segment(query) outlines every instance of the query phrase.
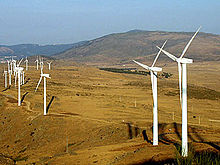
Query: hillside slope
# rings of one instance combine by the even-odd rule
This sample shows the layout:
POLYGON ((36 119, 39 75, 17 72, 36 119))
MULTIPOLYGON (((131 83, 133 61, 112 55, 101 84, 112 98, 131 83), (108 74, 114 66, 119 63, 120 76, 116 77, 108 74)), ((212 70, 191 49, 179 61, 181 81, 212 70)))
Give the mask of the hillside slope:
MULTIPOLYGON (((119 63, 129 63, 133 59, 147 60, 151 59, 158 51, 156 47, 162 45, 164 41, 168 39, 165 49, 171 53, 175 55, 179 56, 187 43, 190 39, 193 34, 192 32, 172 32, 150 31, 146 31, 135 30, 124 33, 120 33, 107 35, 90 41, 82 45, 68 50, 62 53, 55 56, 58 59, 64 59, 73 60, 77 62, 81 62, 89 64, 97 64, 106 63, 110 64, 119 63)), ((197 61, 213 61, 220 60, 220 36, 201 32, 197 36, 191 45, 188 51, 186 56, 190 57, 197 61)), ((167 59, 164 55, 161 59, 167 59)))

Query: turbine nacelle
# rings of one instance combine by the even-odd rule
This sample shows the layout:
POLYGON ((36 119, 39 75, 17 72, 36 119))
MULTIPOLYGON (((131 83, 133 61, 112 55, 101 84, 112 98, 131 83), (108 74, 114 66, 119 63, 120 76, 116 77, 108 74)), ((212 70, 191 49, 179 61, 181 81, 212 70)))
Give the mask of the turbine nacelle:
POLYGON ((42 72, 41 77, 52 78, 48 76, 50 75, 48 74, 43 74, 42 72))
POLYGON ((21 72, 25 69, 22 67, 16 67, 15 70, 15 72, 21 72))
POLYGON ((162 70, 162 68, 158 67, 149 67, 149 70, 155 72, 161 72, 162 70))
POLYGON ((192 59, 184 58, 179 58, 175 61, 179 63, 181 63, 190 64, 188 63, 193 63, 193 60, 192 59))

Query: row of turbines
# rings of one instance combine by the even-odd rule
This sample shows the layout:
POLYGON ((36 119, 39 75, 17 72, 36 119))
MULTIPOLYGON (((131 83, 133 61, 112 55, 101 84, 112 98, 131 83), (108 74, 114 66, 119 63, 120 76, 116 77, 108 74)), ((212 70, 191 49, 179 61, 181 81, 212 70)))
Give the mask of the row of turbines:
POLYGON ((155 68, 155 64, 161 52, 162 52, 178 64, 179 80, 180 101, 180 103, 182 111, 182 156, 187 158, 188 154, 188 147, 187 120, 187 69, 186 65, 189 64, 193 63, 192 59, 185 58, 183 57, 188 49, 193 40, 198 33, 201 28, 200 26, 199 28, 194 34, 190 40, 185 47, 182 53, 179 58, 164 50, 164 47, 167 41, 167 39, 162 46, 163 47, 156 47, 160 50, 159 51, 151 67, 134 60, 133 61, 145 69, 149 70, 151 74, 152 91, 153 95, 153 145, 158 145, 158 113, 157 106, 158 108, 157 101, 157 72, 163 71, 162 70, 162 68, 156 67, 155 68))
MULTIPOLYGON (((175 56, 164 50, 165 44, 167 43, 167 39, 161 47, 156 46, 159 50, 159 51, 151 66, 148 66, 134 60, 133 61, 145 69, 149 70, 151 74, 152 91, 153 95, 153 145, 158 145, 158 112, 157 107, 158 109, 157 102, 157 72, 161 72, 162 68, 158 67, 154 67, 161 53, 162 52, 178 64, 179 78, 180 101, 181 106, 182 110, 182 156, 184 157, 188 156, 187 123, 187 77, 186 64, 194 63, 192 59, 184 58, 183 57, 188 49, 193 40, 199 31, 201 27, 195 32, 195 33, 187 44, 179 58, 175 56)), ((11 82, 11 77, 13 71, 15 76, 16 74, 18 78, 18 106, 22 105, 21 104, 20 96, 20 92, 21 78, 24 79, 24 69, 23 67, 19 67, 21 63, 22 59, 16 64, 17 61, 12 59, 12 60, 8 62, 8 71, 10 80, 11 82)), ((40 65, 41 72, 40 77, 40 78, 36 87, 35 92, 36 92, 42 80, 43 78, 44 80, 44 115, 46 115, 47 114, 46 109, 46 80, 47 78, 51 78, 49 74, 47 74, 43 73, 43 57, 42 59, 37 57, 36 61, 36 68, 38 71, 40 65)), ((25 61, 26 67, 26 72, 28 69, 28 61, 27 57, 25 61)), ((7 71, 4 71, 5 77, 5 81, 7 84, 7 71)), ((51 67, 51 62, 48 62, 48 68, 50 71, 51 67)), ((15 85, 16 83, 16 75, 15 77, 15 85)), ((11 85, 10 82, 9 85, 11 85)))
MULTIPOLYGON (((4 73, 3 73, 5 80, 5 88, 8 88, 8 84, 7 86, 8 83, 10 88, 11 84, 12 86, 12 75, 14 75, 14 83, 18 88, 18 106, 21 106, 21 97, 20 90, 21 86, 25 84, 24 80, 25 78, 25 72, 24 70, 28 71, 28 61, 29 63, 27 56, 24 62, 25 64, 25 70, 24 67, 20 67, 21 61, 22 63, 23 57, 20 61, 16 61, 12 56, 10 60, 7 60, 8 65, 8 69, 6 71, 4 68, 4 73), (8 82, 7 80, 7 76, 9 80, 8 82), (18 78, 18 82, 17 84, 17 80, 18 78)), ((35 62, 36 64, 36 70, 38 70, 40 65, 40 79, 35 90, 36 93, 42 79, 43 77, 44 79, 44 115, 46 115, 46 78, 50 78, 49 75, 50 74, 44 74, 43 72, 43 68, 44 64, 43 57, 42 58, 38 56, 35 62)), ((51 62, 47 62, 48 66, 48 69, 51 70, 51 66, 52 60, 51 62)))

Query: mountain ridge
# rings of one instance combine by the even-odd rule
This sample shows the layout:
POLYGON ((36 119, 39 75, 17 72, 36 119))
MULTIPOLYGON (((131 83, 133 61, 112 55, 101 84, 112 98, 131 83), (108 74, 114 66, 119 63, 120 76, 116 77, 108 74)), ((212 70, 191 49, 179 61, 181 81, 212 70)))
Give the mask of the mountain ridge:
MULTIPOLYGON (((114 63, 128 63, 133 59, 138 59, 143 60, 152 59, 154 55, 158 52, 157 46, 161 46, 166 39, 169 39, 164 49, 175 55, 179 55, 182 51, 194 33, 195 32, 176 32, 154 31, 132 30, 127 32, 121 33, 114 33, 103 36, 89 41, 84 45, 78 46, 80 47, 71 48, 59 54, 56 54, 54 57, 58 59, 64 59, 73 60, 77 62, 85 63, 89 64, 114 63)), ((200 32, 196 37, 193 42, 186 54, 186 56, 194 59, 198 61, 220 61, 220 35, 213 34, 200 32)), ((162 59, 166 59, 165 56, 162 56, 162 59)))
POLYGON ((62 53, 64 51, 77 46, 85 43, 87 41, 82 41, 80 42, 79 42, 71 44, 55 44, 49 45, 31 44, 21 44, 13 45, 7 46, 9 45, 0 45, 0 56, 16 56, 19 58, 21 58, 25 56, 41 55, 45 55, 50 56, 58 53, 62 53))

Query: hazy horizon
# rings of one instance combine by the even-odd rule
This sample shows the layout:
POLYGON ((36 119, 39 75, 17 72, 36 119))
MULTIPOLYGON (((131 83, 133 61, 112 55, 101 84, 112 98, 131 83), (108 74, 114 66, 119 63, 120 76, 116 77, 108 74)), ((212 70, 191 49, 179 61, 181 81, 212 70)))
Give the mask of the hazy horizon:
POLYGON ((178 1, 172 0, 168 1, 158 0, 151 0, 147 1, 143 0, 139 0, 135 1, 131 0, 118 1, 114 0, 105 1, 101 0, 86 0, 82 1, 76 0, 67 0, 63 1, 59 0, 23 0, 22 2, 10 0, 0 1, 0 45, 33 44, 47 45, 48 44, 65 44, 76 43, 82 41, 89 40, 113 33, 120 33, 129 31, 134 29, 152 31, 187 32, 195 32, 199 26, 202 26, 201 32, 216 34, 220 35, 220 25, 219 21, 220 15, 218 11, 220 7, 220 1, 214 1, 196 0, 192 2, 190 0, 178 1))

